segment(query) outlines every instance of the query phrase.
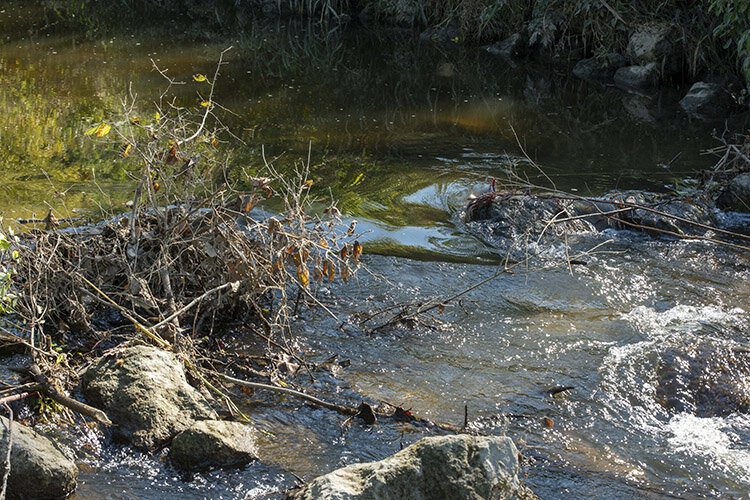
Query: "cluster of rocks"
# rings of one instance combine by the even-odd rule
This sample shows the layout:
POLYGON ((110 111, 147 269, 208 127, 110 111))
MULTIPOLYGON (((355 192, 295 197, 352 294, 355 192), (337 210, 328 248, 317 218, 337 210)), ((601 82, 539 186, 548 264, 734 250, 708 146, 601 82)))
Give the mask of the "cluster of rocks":
POLYGON ((175 466, 186 471, 197 471, 215 468, 243 466, 257 458, 257 450, 253 428, 243 423, 219 420, 213 409, 200 392, 188 383, 182 363, 173 353, 146 346, 136 346, 121 350, 112 356, 105 357, 86 371, 82 380, 82 388, 87 400, 107 413, 114 423, 113 436, 145 451, 151 451, 170 445, 169 457, 175 466))
MULTIPOLYGON (((144 451, 153 451, 169 446, 169 459, 176 468, 189 472, 243 466, 257 459, 256 433, 252 426, 238 422, 220 420, 202 394, 188 383, 182 362, 172 353, 148 346, 135 346, 122 349, 100 360, 86 371, 82 378, 82 391, 89 402, 106 412, 114 424, 112 428, 113 437, 144 451)), ((291 498, 312 498, 347 499, 500 498, 533 497, 518 480, 518 453, 509 437, 454 436, 425 438, 395 455, 379 462, 349 466, 316 479, 301 490, 290 493, 291 498)), ((8 498, 63 498, 75 490, 79 468, 48 439, 17 423, 13 423, 11 465, 8 489, 8 498)), ((0 418, 0 449, 7 447, 9 420, 0 418)), ((0 459, 0 474, 4 465, 0 459)))
MULTIPOLYGON (((575 76, 584 80, 602 83, 611 83, 624 90, 639 94, 650 94, 668 82, 682 81, 686 68, 686 56, 682 33, 675 25, 654 23, 636 27, 629 40, 625 53, 611 52, 579 60, 572 71, 575 76)), ((722 118, 741 108, 730 91, 731 84, 725 78, 707 77, 702 81, 695 82, 679 103, 683 111, 692 117, 708 120, 722 118)), ((512 60, 531 53, 530 41, 521 33, 515 33, 506 39, 484 47, 487 52, 512 60)), ((443 31, 435 32, 430 31, 427 38, 437 41, 447 39, 443 31)))
MULTIPOLYGON (((581 60, 574 66, 573 75, 586 80, 612 83, 625 90, 639 92, 649 92, 668 82, 680 79, 685 69, 685 50, 682 43, 683 38, 676 26, 665 24, 652 24, 638 27, 630 37, 625 54, 613 53, 581 60)), ((727 87, 726 83, 714 78, 714 81, 698 81, 693 84, 686 95, 679 102, 681 108, 690 116, 702 119, 724 118, 738 108, 738 104, 727 87)))

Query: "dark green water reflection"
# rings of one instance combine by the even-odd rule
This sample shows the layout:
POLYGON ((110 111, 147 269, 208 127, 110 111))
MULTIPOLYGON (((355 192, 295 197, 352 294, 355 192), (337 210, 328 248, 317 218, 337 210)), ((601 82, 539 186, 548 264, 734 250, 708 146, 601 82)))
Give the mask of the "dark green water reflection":
MULTIPOLYGON (((424 191, 454 192, 457 185, 481 190, 486 178, 503 174, 508 166, 507 158, 528 154, 562 187, 596 194, 612 187, 657 187, 711 164, 700 150, 714 145, 709 128, 682 119, 674 105, 679 94, 644 97, 587 85, 549 67, 520 67, 472 49, 445 50, 420 44, 411 32, 371 33, 359 29, 325 35, 311 28, 283 25, 247 28, 242 33, 209 42, 186 42, 183 37, 164 34, 126 32, 96 41, 39 27, 51 23, 40 20, 35 29, 15 29, 0 47, 0 101, 5 111, 0 119, 0 210, 7 218, 44 212, 49 205, 63 215, 79 209, 96 214, 101 208, 116 208, 126 200, 128 163, 118 158, 116 146, 95 144, 81 133, 95 122, 115 119, 131 88, 146 114, 166 82, 153 68, 154 63, 187 85, 175 87, 180 103, 197 106, 197 87, 190 77, 195 73, 210 74, 222 48, 234 46, 219 82, 216 101, 237 113, 225 118, 245 144, 232 149, 236 166, 261 168, 260 147, 282 170, 312 154, 314 179, 321 195, 334 194, 348 214, 397 226, 439 226, 449 224, 451 211, 465 200, 444 198, 427 202, 417 194, 424 191)), ((18 26, 18 10, 0 12, 2 26, 18 26)), ((528 169, 533 180, 537 170, 528 169)))

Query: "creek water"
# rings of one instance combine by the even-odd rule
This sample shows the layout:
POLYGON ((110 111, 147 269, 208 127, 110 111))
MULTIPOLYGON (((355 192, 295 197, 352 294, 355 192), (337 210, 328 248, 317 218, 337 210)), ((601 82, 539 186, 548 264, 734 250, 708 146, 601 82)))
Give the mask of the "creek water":
MULTIPOLYGON (((327 397, 390 401, 436 421, 463 423, 465 406, 472 426, 486 433, 508 432, 524 455, 525 480, 541 498, 746 496, 750 488, 750 387, 748 254, 694 241, 661 241, 626 232, 603 235, 608 242, 582 266, 529 265, 499 276, 432 316, 426 325, 368 333, 357 320, 389 306, 432 296, 448 297, 494 274, 503 258, 465 232, 460 216, 470 194, 486 191, 489 177, 503 177, 513 164, 532 180, 545 181, 523 157, 528 155, 559 188, 595 195, 611 189, 681 190, 687 177, 713 162, 702 150, 716 145, 711 130, 725 125, 691 122, 678 111, 679 88, 646 97, 578 81, 556 66, 509 62, 474 49, 429 47, 410 32, 353 30, 324 35, 304 26, 252 26, 227 39, 193 42, 167 35, 174 25, 93 40, 64 32, 18 29, 18 10, 0 11, 8 35, 0 46, 3 73, 2 103, 15 113, 0 120, 5 144, 37 141, 36 148, 4 148, 0 157, 0 209, 5 218, 43 214, 50 205, 59 214, 92 215, 122 205, 132 187, 104 154, 85 143, 81 132, 104 115, 132 88, 147 104, 165 84, 151 63, 188 82, 195 73, 210 74, 220 51, 232 44, 215 99, 236 113, 230 122, 244 142, 235 161, 257 164, 261 147, 282 166, 312 156, 315 184, 339 199, 342 211, 366 231, 364 267, 353 281, 320 289, 319 296, 338 320, 317 309, 300 313, 297 341, 310 358, 321 361, 334 354, 352 364, 318 375, 312 387, 327 397), (25 115, 45 111, 46 122, 25 115), (573 387, 552 397, 550 389, 573 387)), ((387 424, 343 428, 340 415, 287 402, 256 400, 246 406, 261 431, 259 462, 243 469, 183 477, 167 465, 162 454, 142 455, 82 432, 67 445, 82 466, 77 498, 276 498, 300 476, 306 480, 346 464, 383 458, 426 434, 421 430, 387 424)), ((178 91, 184 100, 196 99, 196 88, 189 83, 178 91)), ((240 349, 250 342, 240 328, 230 336, 240 349)))

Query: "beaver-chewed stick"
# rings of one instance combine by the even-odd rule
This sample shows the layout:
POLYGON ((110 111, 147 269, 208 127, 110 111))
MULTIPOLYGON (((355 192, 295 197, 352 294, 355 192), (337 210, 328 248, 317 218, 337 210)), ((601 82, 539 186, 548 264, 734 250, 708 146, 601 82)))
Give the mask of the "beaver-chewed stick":
MULTIPOLYGON (((305 393, 291 389, 261 383, 251 382, 239 379, 214 371, 210 371, 210 373, 229 383, 235 384, 243 387, 261 390, 266 390, 292 396, 307 401, 313 405, 331 410, 350 417, 357 416, 363 416, 364 410, 372 411, 371 407, 364 403, 358 407, 353 407, 341 405, 325 401, 305 393)), ((450 424, 433 422, 427 419, 413 416, 409 412, 395 406, 395 412, 392 414, 381 412, 376 412, 378 416, 389 418, 399 421, 416 423, 450 432, 456 433, 461 432, 461 427, 450 424)))
POLYGON ((246 381, 216 372, 211 372, 215 375, 218 376, 226 382, 238 385, 242 387, 269 391, 286 394, 297 398, 305 400, 316 406, 332 410, 345 415, 355 415, 359 413, 358 409, 328 402, 302 392, 291 389, 260 383, 246 381))

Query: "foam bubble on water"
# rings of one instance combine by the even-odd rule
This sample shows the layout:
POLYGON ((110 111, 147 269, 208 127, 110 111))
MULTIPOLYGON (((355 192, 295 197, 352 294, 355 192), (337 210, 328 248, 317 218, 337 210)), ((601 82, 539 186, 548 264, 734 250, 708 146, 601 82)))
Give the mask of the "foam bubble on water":
POLYGON ((693 306, 680 304, 662 312, 659 312, 652 308, 644 306, 638 306, 628 313, 622 316, 624 320, 628 321, 640 331, 650 337, 658 336, 679 330, 693 329, 703 324, 709 323, 718 325, 739 326, 740 322, 740 316, 746 312, 740 308, 734 308, 726 310, 714 305, 700 306, 693 306))
MULTIPOLYGON (((671 434, 668 441, 675 451, 685 453, 692 456, 698 455, 710 458, 714 466, 730 473, 736 474, 741 481, 750 482, 750 450, 742 449, 737 436, 731 429, 733 419, 716 417, 702 418, 686 413, 681 413, 673 417, 669 422, 667 428, 671 434)), ((738 418, 745 419, 745 427, 750 426, 750 420, 745 416, 735 416, 734 424, 738 418)))

